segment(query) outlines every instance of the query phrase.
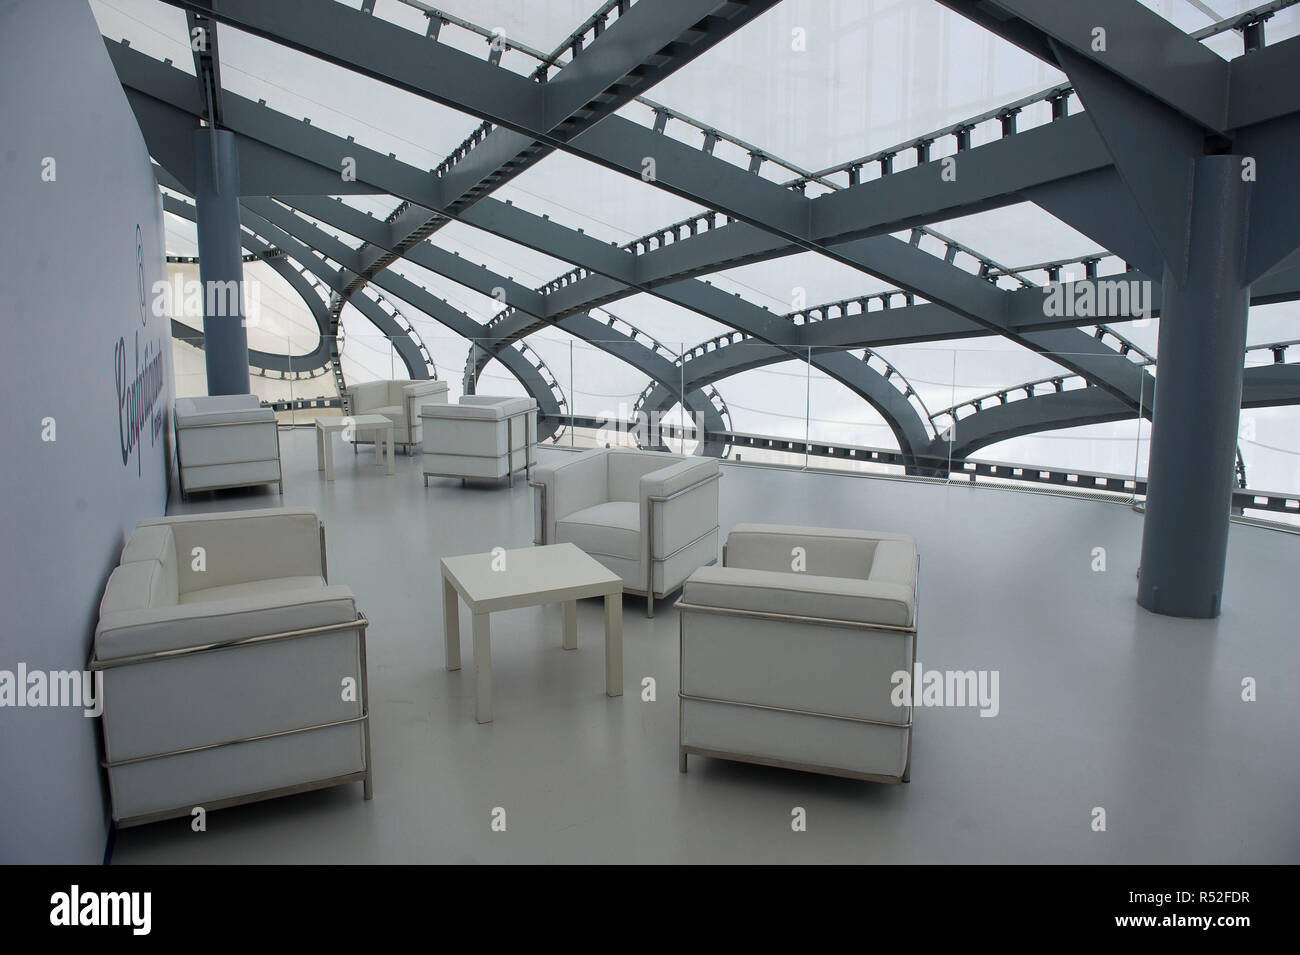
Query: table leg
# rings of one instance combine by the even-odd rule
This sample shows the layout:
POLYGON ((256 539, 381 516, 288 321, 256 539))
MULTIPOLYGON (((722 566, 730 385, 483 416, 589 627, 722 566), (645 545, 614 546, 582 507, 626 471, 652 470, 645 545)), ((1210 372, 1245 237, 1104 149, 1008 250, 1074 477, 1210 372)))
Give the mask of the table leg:
POLYGON ((486 613, 474 613, 472 623, 476 690, 476 722, 481 723, 492 722, 490 629, 489 625, 490 615, 486 613))
POLYGON ((324 430, 318 426, 315 428, 316 436, 316 444, 318 467, 318 471, 324 470, 324 430))
POLYGON ((578 644, 577 633, 577 600, 563 601, 564 623, 563 642, 562 646, 566 650, 577 649, 578 644))
POLYGON ((605 635, 606 691, 607 696, 615 697, 623 695, 622 592, 605 595, 604 613, 605 635))
POLYGON ((447 670, 452 671, 461 669, 458 594, 448 579, 443 577, 443 599, 445 646, 445 665, 447 670))
POLYGON ((389 476, 395 474, 395 454, 393 428, 387 429, 387 468, 386 472, 389 476))
POLYGON ((332 433, 326 433, 323 438, 324 444, 324 463, 325 479, 332 482, 334 479, 334 459, 332 433))

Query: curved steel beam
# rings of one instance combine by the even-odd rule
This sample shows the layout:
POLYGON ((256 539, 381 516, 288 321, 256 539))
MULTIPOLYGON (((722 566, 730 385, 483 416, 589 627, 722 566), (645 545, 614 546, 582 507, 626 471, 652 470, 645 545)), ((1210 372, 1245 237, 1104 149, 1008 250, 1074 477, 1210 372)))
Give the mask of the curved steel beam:
MULTIPOLYGON (((276 235, 276 244, 301 262, 306 255, 317 275, 336 293, 349 281, 344 273, 349 263, 354 261, 355 251, 283 205, 269 200, 247 199, 243 205, 256 232, 276 235), (333 269, 323 260, 322 255, 342 265, 341 269, 333 269)), ((551 437, 568 411, 555 394, 539 363, 535 364, 518 351, 511 349, 497 356, 504 367, 519 380, 527 393, 537 401, 542 420, 539 424, 539 441, 551 437)), ((379 288, 408 303, 463 337, 473 340, 480 326, 470 317, 422 288, 394 273, 378 275, 374 283, 379 288)), ((391 318, 364 298, 355 303, 383 332, 389 324, 399 335, 403 331, 391 318)), ((423 359, 416 350, 415 355, 423 365, 423 359)))
MULTIPOLYGON (((673 386, 678 380, 671 360, 667 360, 653 345, 647 346, 640 340, 645 334, 630 335, 620 330, 613 321, 604 323, 585 312, 575 314, 553 323, 546 323, 543 297, 508 278, 439 248, 428 242, 421 242, 400 252, 400 257, 478 293, 505 301, 508 306, 528 312, 540 326, 554 326, 628 363, 649 378, 673 386)), ((374 247, 389 250, 386 225, 336 199, 295 198, 282 201, 302 213, 360 239, 374 247)), ((700 411, 703 417, 697 418, 704 435, 706 453, 723 454, 727 448, 725 441, 712 436, 730 431, 725 408, 718 409, 705 393, 688 395, 688 407, 700 411)), ((470 347, 466 364, 481 370, 494 355, 479 355, 476 348, 470 347)), ((477 374, 471 379, 467 372, 463 388, 471 394, 476 386, 477 374)), ((274 203, 261 202, 255 206, 271 215, 276 215, 274 203)), ((475 344, 482 342, 481 325, 475 344)))
MULTIPOLYGON (((267 139, 269 144, 324 167, 337 164, 339 156, 356 156, 370 184, 441 212, 437 185, 417 170, 334 135, 229 95, 226 99, 227 122, 235 131, 267 139)), ((832 255, 885 278, 899 273, 901 287, 941 301, 977 323, 1005 332, 1006 294, 986 282, 888 235, 837 246, 832 255)), ((637 257, 496 200, 484 199, 457 215, 462 221, 603 274, 633 288, 639 287, 637 257)), ((815 359, 823 370, 863 395, 888 421, 905 455, 911 454, 929 438, 916 412, 876 373, 849 356, 825 356, 815 359)), ((691 279, 665 289, 645 290, 766 340, 789 345, 791 333, 768 311, 716 292, 704 283, 691 279)), ((169 98, 162 79, 175 71, 118 48, 112 51, 115 60, 130 63, 130 82, 146 87, 146 95, 169 98)), ((758 177, 749 177, 756 189, 772 186, 784 196, 792 194, 758 177)))
MULTIPOLYGON (((295 290, 315 319, 318 329, 318 342, 312 351, 291 358, 286 354, 249 350, 250 366, 257 368, 291 374, 303 371, 314 371, 328 366, 330 359, 327 345, 328 311, 324 302, 301 273, 281 257, 265 259, 295 290)), ((196 210, 192 202, 166 193, 163 197, 164 210, 192 222, 196 220, 196 210)), ((173 337, 178 337, 202 347, 203 332, 173 318, 172 323, 173 337)), ((243 247, 254 253, 266 253, 273 248, 245 231, 240 237, 243 247)))
MULTIPOLYGON (((981 448, 1013 438, 1046 431, 1134 419, 1134 411, 1095 385, 1082 388, 1048 393, 985 408, 958 420, 951 446, 953 462, 964 459, 981 448)), ((1246 368, 1244 373, 1242 408, 1253 408, 1300 404, 1300 364, 1280 363, 1246 368)), ((935 438, 926 453, 941 460, 950 454, 946 431, 935 438)))

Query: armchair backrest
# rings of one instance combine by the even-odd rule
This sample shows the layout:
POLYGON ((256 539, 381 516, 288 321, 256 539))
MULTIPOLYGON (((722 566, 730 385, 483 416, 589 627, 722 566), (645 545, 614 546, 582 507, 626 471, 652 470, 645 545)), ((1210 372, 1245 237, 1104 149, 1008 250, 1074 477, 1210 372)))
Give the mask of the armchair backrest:
POLYGON ((885 543, 879 536, 832 529, 740 524, 731 531, 727 538, 724 554, 725 566, 745 569, 793 573, 797 559, 802 572, 809 575, 864 580, 871 579, 878 546, 885 543))
POLYGON ((178 594, 181 598, 194 591, 273 578, 323 576, 319 517, 307 508, 266 508, 261 509, 154 519, 143 522, 132 536, 133 541, 143 532, 165 530, 172 536, 178 594), (203 548, 200 555, 194 548, 203 548))
POLYGON ((644 475, 685 459, 681 456, 662 452, 609 449, 606 454, 607 474, 606 501, 640 501, 639 481, 644 475))
POLYGON ((349 385, 346 390, 351 397, 351 411, 355 414, 365 413, 370 409, 387 406, 391 403, 400 403, 400 398, 395 402, 390 402, 390 382, 383 380, 360 382, 349 385))
POLYGON ((397 393, 393 403, 404 407, 407 418, 408 426, 418 425, 422 407, 429 405, 446 405, 449 387, 447 383, 433 379, 423 379, 413 381, 399 381, 394 383, 397 393))

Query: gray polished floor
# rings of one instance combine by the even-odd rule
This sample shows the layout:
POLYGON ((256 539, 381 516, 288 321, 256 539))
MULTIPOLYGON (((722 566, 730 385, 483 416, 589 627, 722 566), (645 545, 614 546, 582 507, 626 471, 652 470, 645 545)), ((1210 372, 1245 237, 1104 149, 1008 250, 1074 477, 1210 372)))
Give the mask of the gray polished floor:
MULTIPOLYGON (((513 490, 439 479, 423 488, 418 457, 400 458, 393 477, 336 444, 337 481, 329 485, 316 476, 312 431, 285 433, 286 504, 314 507, 327 525, 331 581, 351 586, 368 617, 376 798, 363 803, 360 784, 213 813, 203 834, 181 820, 119 832, 113 859, 116 863, 235 862, 1300 862, 1300 653, 1295 612, 1300 536, 1245 526, 1232 527, 1225 611, 1218 621, 1183 621, 1148 615, 1134 601, 1142 518, 1127 506, 1019 492, 729 466, 720 485, 723 530, 745 520, 868 528, 914 534, 922 554, 919 660, 926 668, 999 671, 1000 713, 983 719, 975 709, 917 709, 911 784, 884 786, 693 757, 688 775, 677 772, 677 620, 668 600, 648 622, 641 598, 625 598, 625 696, 604 696, 600 600, 581 603, 579 651, 563 652, 559 606, 496 614, 493 621, 494 723, 475 723, 467 621, 462 623, 465 670, 444 671, 438 557, 531 542, 532 492, 521 479, 513 490), (806 810, 807 831, 791 831, 793 808, 806 810), (1243 679, 1257 682, 1257 702, 1242 702, 1243 679), (1105 809, 1106 831, 1093 831, 1094 808, 1105 809), (645 678, 656 681, 657 700, 641 698, 645 678), (505 809, 506 830, 492 831, 496 809, 505 809), (1093 570, 1098 547, 1105 549, 1106 570, 1093 570)), ((199 495, 183 509, 206 510, 278 505, 274 491, 199 495)))

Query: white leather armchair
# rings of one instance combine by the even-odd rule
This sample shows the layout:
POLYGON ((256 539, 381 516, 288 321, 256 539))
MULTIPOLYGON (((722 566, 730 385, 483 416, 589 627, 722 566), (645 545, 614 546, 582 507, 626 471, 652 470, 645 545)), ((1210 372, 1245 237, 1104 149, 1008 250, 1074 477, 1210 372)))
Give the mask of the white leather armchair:
POLYGON ((536 544, 571 542, 624 579, 624 591, 647 596, 647 617, 653 617, 655 599, 674 592, 694 569, 717 561, 718 535, 718 482, 720 475, 717 459, 622 449, 592 449, 555 465, 539 465, 532 485, 538 492, 536 544))
POLYGON ((395 445, 403 445, 408 453, 422 442, 422 428, 421 409, 426 405, 447 403, 448 383, 431 379, 413 380, 380 380, 356 383, 344 388, 347 413, 352 415, 369 414, 381 414, 394 422, 393 441, 395 445))
POLYGON ((907 782, 910 778, 912 707, 894 705, 892 675, 901 670, 911 675, 916 653, 918 555, 913 538, 883 533, 742 523, 727 536, 722 566, 700 568, 686 581, 680 602, 681 676, 679 714, 679 769, 685 773, 689 753, 881 782, 907 782))
POLYGON ((274 410, 263 406, 255 395, 201 396, 175 399, 173 408, 178 470, 182 500, 193 491, 276 483, 283 494, 283 483, 277 421, 274 410))
POLYGON ((537 428, 537 403, 533 398, 478 395, 463 395, 458 403, 433 404, 424 406, 421 414, 423 425, 423 474, 426 487, 430 477, 437 476, 497 480, 508 477, 513 487, 515 470, 523 466, 527 476, 535 462, 534 442, 537 428))
POLYGON ((372 797, 365 640, 366 620, 348 587, 327 584, 324 528, 310 509, 275 508, 145 520, 131 534, 104 591, 90 666, 103 674, 103 736, 114 821, 124 827, 190 814, 196 806, 207 810, 361 780, 366 800, 372 797))

